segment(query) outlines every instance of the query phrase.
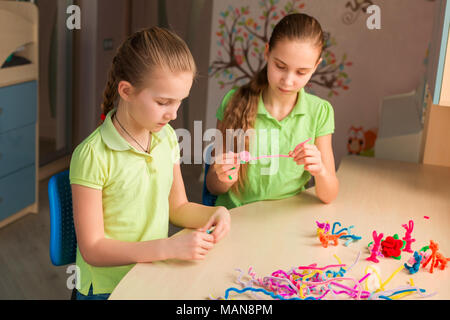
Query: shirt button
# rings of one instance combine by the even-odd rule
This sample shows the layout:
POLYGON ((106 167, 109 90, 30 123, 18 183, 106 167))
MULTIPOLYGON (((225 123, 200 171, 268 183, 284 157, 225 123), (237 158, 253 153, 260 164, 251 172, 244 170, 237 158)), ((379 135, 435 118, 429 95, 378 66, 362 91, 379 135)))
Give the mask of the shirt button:
POLYGON ((146 160, 147 163, 149 163, 153 160, 149 157, 147 157, 146 160))

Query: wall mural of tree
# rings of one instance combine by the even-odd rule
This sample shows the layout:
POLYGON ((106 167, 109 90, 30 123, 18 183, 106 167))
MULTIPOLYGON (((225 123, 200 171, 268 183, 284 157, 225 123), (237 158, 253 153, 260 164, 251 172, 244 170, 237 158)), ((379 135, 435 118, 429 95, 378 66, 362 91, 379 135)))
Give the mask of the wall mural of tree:
MULTIPOLYGON (((209 75, 215 78, 222 89, 228 86, 235 88, 247 82, 265 65, 263 56, 264 48, 275 25, 281 18, 288 14, 300 12, 306 5, 300 0, 290 0, 281 8, 278 0, 260 0, 259 4, 260 12, 251 14, 248 5, 238 8, 230 5, 225 11, 220 12, 219 27, 215 34, 217 38, 217 44, 219 48, 213 61, 209 68, 209 75)), ((317 86, 328 90, 328 97, 337 96, 341 90, 348 90, 351 81, 345 69, 353 65, 348 59, 346 52, 338 59, 333 50, 338 44, 329 32, 325 32, 325 44, 322 63, 318 67, 305 89, 311 92, 317 86)))

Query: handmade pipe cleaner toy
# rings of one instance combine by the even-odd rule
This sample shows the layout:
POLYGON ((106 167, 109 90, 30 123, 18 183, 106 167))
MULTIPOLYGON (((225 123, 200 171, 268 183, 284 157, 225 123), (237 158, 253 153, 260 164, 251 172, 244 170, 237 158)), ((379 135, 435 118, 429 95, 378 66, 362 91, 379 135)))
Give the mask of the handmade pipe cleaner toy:
POLYGON ((395 259, 400 260, 401 258, 401 249, 404 247, 405 243, 403 240, 398 240, 398 236, 396 233, 393 237, 389 236, 383 241, 381 242, 382 252, 385 257, 391 257, 395 259))
MULTIPOLYGON (((423 247, 419 250, 419 253, 422 257, 422 262, 421 260, 422 266, 428 258, 431 254, 432 253, 426 252, 429 250, 429 246, 428 245, 423 247)), ((414 263, 415 262, 410 262, 410 264, 414 263)), ((413 257, 412 259, 414 259, 413 257)))
POLYGON ((410 273, 411 274, 417 273, 419 270, 421 262, 423 257, 416 251, 415 251, 413 255, 413 258, 407 261, 413 265, 409 267, 407 263, 404 264, 405 267, 410 273), (413 262, 410 261, 413 260, 413 262))
POLYGON ((323 223, 316 221, 317 229, 317 235, 324 248, 328 247, 328 242, 332 241, 334 246, 337 246, 339 237, 341 239, 349 239, 345 242, 345 246, 347 246, 353 241, 362 239, 362 237, 352 234, 351 229, 355 227, 353 225, 347 228, 343 228, 338 231, 335 230, 337 226, 341 226, 341 222, 334 222, 332 227, 331 234, 329 233, 330 229, 330 225, 327 220, 327 222, 323 223))
POLYGON ((403 251, 412 253, 413 252, 411 248, 411 243, 416 241, 411 236, 414 226, 414 224, 413 220, 409 220, 408 225, 404 224, 401 226, 406 229, 405 236, 401 239, 404 240, 406 242, 405 247, 403 250, 403 251))
POLYGON ((345 232, 342 232, 338 234, 326 234, 322 231, 320 231, 319 234, 319 239, 322 244, 323 247, 326 248, 328 247, 328 243, 331 241, 332 241, 334 246, 337 246, 338 244, 338 239, 341 235, 345 235, 345 232))
POLYGON ((433 273, 435 267, 439 267, 442 270, 444 270, 446 266, 448 261, 450 261, 450 258, 447 258, 440 253, 438 251, 439 247, 438 243, 437 243, 430 239, 430 243, 429 248, 432 252, 431 254, 423 265, 422 267, 425 268, 430 261, 431 261, 430 269, 430 273, 433 273))
POLYGON ((381 240, 383 237, 383 233, 381 233, 378 235, 376 231, 373 231, 373 239, 374 239, 372 248, 369 242, 369 249, 371 252, 371 254, 366 260, 377 263, 380 261, 376 258, 379 256, 383 256, 383 253, 382 255, 380 247, 381 245, 381 240))
POLYGON ((316 220, 317 227, 318 225, 317 234, 321 243, 324 248, 327 248, 330 241, 332 241, 334 246, 338 246, 338 238, 342 235, 346 232, 342 232, 338 234, 334 234, 334 229, 336 225, 336 223, 334 223, 332 232, 330 235, 329 230, 330 225, 327 221, 324 225, 324 223, 320 223, 316 220))

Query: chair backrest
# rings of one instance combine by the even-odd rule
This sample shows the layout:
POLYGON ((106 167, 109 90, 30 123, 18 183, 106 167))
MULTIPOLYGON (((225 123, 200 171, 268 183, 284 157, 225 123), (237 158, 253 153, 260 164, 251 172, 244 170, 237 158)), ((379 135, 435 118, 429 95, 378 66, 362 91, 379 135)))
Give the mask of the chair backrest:
POLYGON ((48 184, 49 205, 50 213, 50 244, 49 248, 50 252, 50 257, 53 265, 58 266, 74 263, 76 259, 76 253, 77 243, 73 219, 72 198, 69 176, 69 170, 66 170, 51 177, 48 184))
POLYGON ((209 164, 211 161, 211 153, 213 148, 213 144, 211 144, 211 145, 207 147, 205 161, 205 169, 203 185, 202 198, 202 202, 204 205, 211 206, 215 206, 215 204, 217 197, 209 192, 206 185, 206 177, 210 166, 209 164))

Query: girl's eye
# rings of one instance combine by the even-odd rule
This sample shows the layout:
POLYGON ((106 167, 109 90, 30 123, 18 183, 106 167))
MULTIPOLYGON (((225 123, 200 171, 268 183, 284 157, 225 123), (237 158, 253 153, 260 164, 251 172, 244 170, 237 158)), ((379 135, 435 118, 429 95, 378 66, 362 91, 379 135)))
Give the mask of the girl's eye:
POLYGON ((286 69, 284 67, 277 64, 276 63, 276 67, 281 70, 282 70, 286 69))
POLYGON ((304 73, 298 72, 298 74, 302 76, 306 75, 306 73, 304 73))
POLYGON ((168 102, 165 102, 157 101, 157 104, 161 106, 167 106, 171 103, 168 102))

